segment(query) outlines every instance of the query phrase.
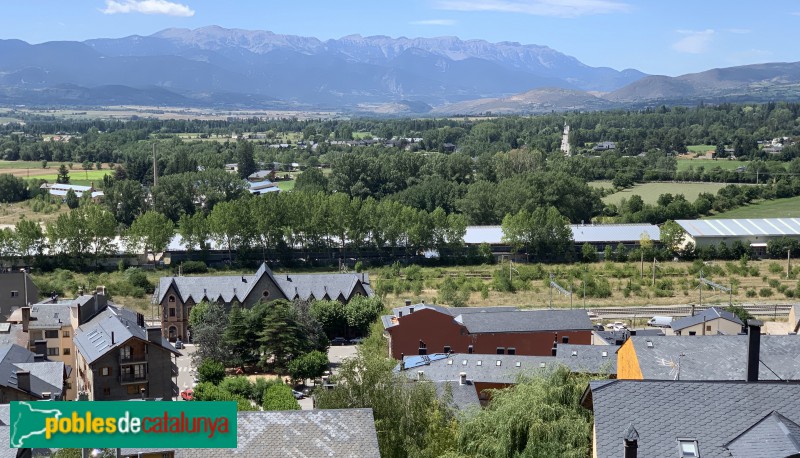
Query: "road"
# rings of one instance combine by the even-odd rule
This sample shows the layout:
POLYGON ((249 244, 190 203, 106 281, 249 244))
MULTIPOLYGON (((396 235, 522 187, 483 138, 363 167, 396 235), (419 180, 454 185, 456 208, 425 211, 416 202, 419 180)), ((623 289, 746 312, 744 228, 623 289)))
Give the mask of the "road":
POLYGON ((194 352, 196 348, 194 344, 186 344, 184 349, 179 350, 183 356, 178 357, 177 361, 178 371, 178 377, 177 384, 179 391, 182 391, 193 386, 192 385, 196 370, 193 365, 191 356, 194 352))

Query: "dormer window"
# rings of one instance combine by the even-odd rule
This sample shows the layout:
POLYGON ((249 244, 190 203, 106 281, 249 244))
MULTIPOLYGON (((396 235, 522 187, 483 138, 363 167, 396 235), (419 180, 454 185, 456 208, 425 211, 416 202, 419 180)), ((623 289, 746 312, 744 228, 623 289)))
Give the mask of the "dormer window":
POLYGON ((700 457, 698 444, 695 439, 678 439, 679 447, 679 458, 693 458, 700 457))

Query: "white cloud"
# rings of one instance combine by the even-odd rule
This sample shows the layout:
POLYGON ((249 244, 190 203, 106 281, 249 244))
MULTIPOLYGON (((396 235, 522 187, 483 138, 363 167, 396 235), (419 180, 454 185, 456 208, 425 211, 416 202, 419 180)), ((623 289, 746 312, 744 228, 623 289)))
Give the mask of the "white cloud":
POLYGON ((727 29, 727 32, 735 34, 747 34, 751 33, 751 30, 749 29, 737 28, 733 28, 731 29, 727 29))
POLYGON ((101 11, 105 14, 120 14, 131 13, 154 14, 160 14, 172 16, 178 16, 189 17, 194 16, 195 11, 183 4, 170 2, 166 0, 106 0, 106 8, 101 11))
POLYGON ((630 5, 614 0, 439 0, 436 4, 437 9, 460 11, 478 11, 497 12, 518 13, 542 16, 569 17, 620 12, 626 12, 631 9, 630 5))
POLYGON ((428 20, 423 20, 413 21, 409 23, 412 25, 421 25, 442 26, 450 26, 455 25, 456 21, 451 19, 430 19, 428 20))
POLYGON ((672 49, 679 52, 693 54, 701 54, 707 52, 712 39, 715 33, 714 29, 707 29, 702 31, 682 30, 677 30, 678 34, 686 35, 672 45, 672 49))

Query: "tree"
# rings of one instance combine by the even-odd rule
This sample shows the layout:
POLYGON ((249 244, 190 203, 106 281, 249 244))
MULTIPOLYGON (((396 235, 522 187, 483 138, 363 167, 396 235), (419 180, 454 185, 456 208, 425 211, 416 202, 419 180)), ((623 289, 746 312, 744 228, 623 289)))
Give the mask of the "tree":
POLYGON ((272 301, 266 310, 258 340, 261 346, 262 355, 262 365, 271 367, 278 373, 284 372, 290 360, 302 353, 303 345, 302 331, 296 320, 291 304, 284 300, 272 301))
POLYGON ((248 200, 244 199, 228 202, 223 202, 216 205, 208 217, 208 225, 210 234, 218 243, 226 248, 232 260, 232 250, 249 246, 253 237, 252 231, 253 225, 251 218, 251 214, 248 210, 248 200))
POLYGON ((582 245, 581 251, 583 262, 588 263, 595 262, 597 259, 597 252, 596 248, 592 245, 587 242, 582 245))
POLYGON ((742 323, 746 325, 748 320, 756 318, 746 309, 740 305, 731 305, 727 307, 726 306, 725 310, 732 313, 738 317, 742 322, 742 323))
POLYGON ((0 174, 0 203, 17 202, 27 199, 29 195, 28 189, 24 180, 9 174, 0 174))
POLYGON ((660 241, 663 246, 673 252, 677 250, 682 240, 685 233, 682 227, 677 223, 675 221, 669 220, 660 227, 660 241))
POLYGON ((238 302, 234 302, 228 315, 228 321, 223 336, 226 346, 230 352, 230 358, 227 363, 232 366, 242 366, 247 362, 251 361, 252 346, 253 342, 247 339, 247 310, 243 310, 238 302))
POLYGON ((246 179, 252 174, 258 170, 254 158, 254 148, 252 143, 246 140, 238 140, 236 149, 237 166, 239 178, 246 179))
POLYGON ((311 303, 311 315, 322 325, 325 332, 329 338, 344 335, 346 330, 347 322, 344 311, 344 304, 335 300, 318 300, 311 303))
POLYGON ((538 208, 531 213, 524 209, 514 215, 506 215, 502 222, 503 241, 510 244, 516 250, 524 250, 529 254, 537 257, 548 256, 562 256, 569 251, 572 245, 572 233, 568 220, 561 215, 555 207, 538 208))
POLYGON ((144 194, 141 183, 132 180, 120 179, 115 179, 112 185, 106 189, 103 203, 114 216, 117 222, 129 227, 133 222, 143 211, 145 207, 145 203, 144 194))
POLYGON ((77 210, 83 229, 93 251, 93 255, 96 261, 100 256, 113 254, 116 250, 116 246, 114 240, 117 234, 117 224, 112 214, 102 207, 96 204, 85 205, 77 210))
POLYGON ((371 323, 375 322, 383 310, 383 303, 379 297, 369 297, 356 295, 348 303, 344 305, 344 313, 348 326, 356 332, 362 335, 367 332, 371 323))
POLYGON ((299 404, 294 397, 291 389, 289 386, 282 384, 272 384, 267 389, 262 400, 262 406, 264 410, 269 411, 300 410, 299 404))
POLYGON ((326 353, 315 350, 292 360, 288 365, 287 369, 290 376, 295 380, 315 379, 322 376, 328 369, 329 361, 326 353))
POLYGON ((230 354, 224 335, 228 320, 223 306, 215 302, 208 302, 204 301, 192 307, 190 312, 189 323, 191 327, 192 341, 198 345, 194 354, 195 362, 210 359, 222 362, 229 361, 230 354))
POLYGON ((56 182, 60 184, 67 184, 71 181, 70 180, 69 172, 66 166, 62 163, 59 168, 57 177, 56 182))
POLYGON ((312 167, 300 174, 295 181, 295 191, 300 191, 314 193, 320 193, 318 192, 326 193, 328 190, 328 180, 323 173, 321 169, 314 167, 312 167))
POLYGON ((145 254, 152 253, 154 265, 156 258, 156 254, 164 251, 174 234, 174 225, 167 217, 157 212, 151 210, 146 212, 135 219, 130 228, 128 235, 134 249, 143 249, 145 254))
POLYGON ((18 253, 25 258, 42 254, 45 244, 45 239, 43 231, 40 225, 36 222, 22 218, 15 226, 14 237, 14 243, 18 253))
POLYGON ((178 224, 178 232, 181 236, 184 244, 189 251, 197 249, 206 249, 208 240, 210 236, 208 221, 203 213, 195 213, 194 215, 182 214, 178 224))
POLYGON ((198 367, 197 371, 200 383, 206 382, 218 385, 225 378, 225 367, 220 361, 208 358, 202 361, 198 367))
POLYGON ((69 209, 76 209, 79 205, 79 199, 73 189, 69 189, 66 194, 65 198, 65 202, 69 209))

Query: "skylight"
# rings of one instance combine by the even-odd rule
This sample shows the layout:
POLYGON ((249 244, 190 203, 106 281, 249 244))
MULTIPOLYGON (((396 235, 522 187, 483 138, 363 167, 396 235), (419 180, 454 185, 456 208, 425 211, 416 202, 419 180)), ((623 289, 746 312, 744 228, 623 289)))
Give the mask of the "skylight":
POLYGON ((695 458, 700 457, 699 453, 698 442, 694 439, 678 439, 679 447, 679 458, 695 458))
POLYGON ((482 365, 482 361, 480 360, 478 360, 476 364, 477 366, 481 366, 482 365))
POLYGON ((516 367, 521 367, 521 362, 517 361, 515 364, 516 367))
POLYGON ((654 346, 652 341, 647 339, 646 344, 648 348, 653 348, 653 346, 654 346))
POLYGON ((603 351, 601 354, 602 357, 608 357, 608 353, 607 351, 603 351))

